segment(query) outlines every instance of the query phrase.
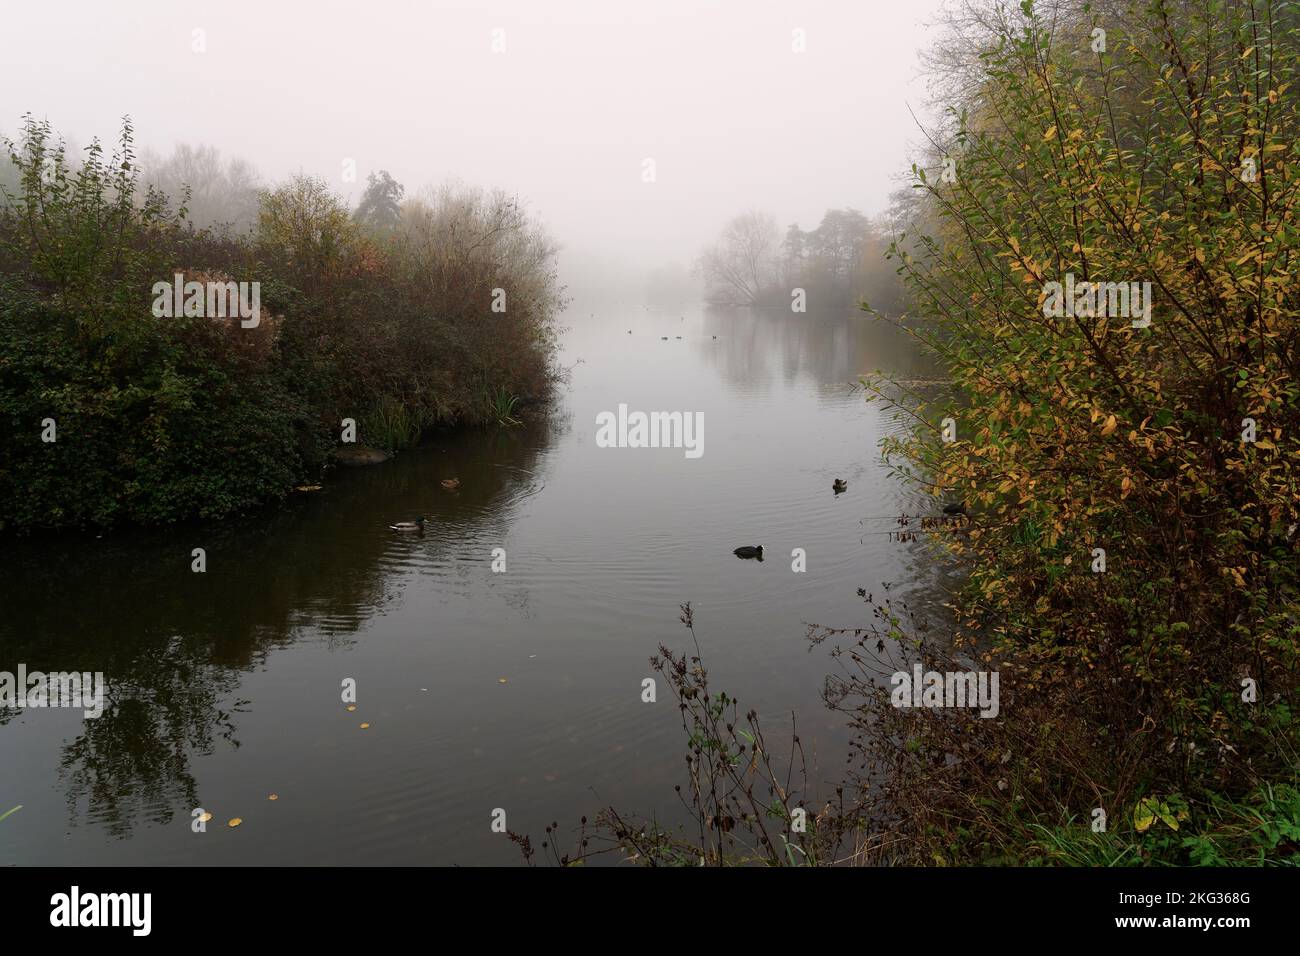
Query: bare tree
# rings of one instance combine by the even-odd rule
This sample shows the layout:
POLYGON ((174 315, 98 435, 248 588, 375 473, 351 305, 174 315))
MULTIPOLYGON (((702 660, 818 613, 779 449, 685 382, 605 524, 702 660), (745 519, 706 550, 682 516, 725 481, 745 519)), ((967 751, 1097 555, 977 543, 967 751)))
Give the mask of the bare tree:
POLYGON ((240 158, 223 159, 219 149, 209 145, 192 146, 183 143, 177 145, 171 156, 165 159, 147 150, 141 157, 145 183, 168 196, 174 206, 181 205, 188 188, 187 219, 198 227, 222 226, 237 232, 245 232, 255 225, 258 217, 260 186, 258 173, 250 163, 240 158))
POLYGON ((781 238, 775 219, 769 214, 751 211, 730 219, 717 241, 704 250, 697 262, 697 269, 706 283, 706 297, 714 303, 751 305, 757 302, 763 290, 778 279, 781 238))

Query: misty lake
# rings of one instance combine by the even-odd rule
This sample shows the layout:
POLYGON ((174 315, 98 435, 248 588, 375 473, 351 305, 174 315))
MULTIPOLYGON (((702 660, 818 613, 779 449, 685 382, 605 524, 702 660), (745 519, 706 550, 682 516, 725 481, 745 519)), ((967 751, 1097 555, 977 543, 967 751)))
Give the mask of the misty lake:
POLYGON ((819 699, 831 662, 805 640, 806 624, 862 626, 871 613, 856 590, 894 581, 901 592, 931 574, 918 545, 891 542, 888 516, 920 509, 885 472, 877 442, 898 423, 849 384, 876 368, 901 378, 926 378, 930 369, 905 335, 862 314, 648 308, 640 304, 575 304, 564 317, 564 363, 572 372, 547 424, 440 434, 388 463, 329 474, 322 490, 235 520, 166 531, 8 540, 0 557, 0 669, 103 671, 109 686, 109 708, 95 721, 68 710, 0 710, 0 811, 23 806, 0 825, 0 864, 514 864, 520 851, 490 827, 493 809, 505 809, 509 827, 539 843, 552 820, 567 834, 605 805, 672 823, 683 818, 672 786, 685 781, 680 716, 662 680, 657 703, 642 703, 642 684, 658 646, 689 647, 677 608, 689 600, 712 683, 758 711, 774 740, 787 732, 793 711, 817 781, 833 782, 844 766, 847 731, 819 699), (596 419, 619 407, 703 413, 704 450, 598 448, 596 419), (394 534, 387 525, 424 514, 433 518, 424 536, 394 534), (200 806, 214 815, 205 833, 191 832, 191 812, 200 806), (762 544, 766 561, 738 561, 734 547, 762 544), (357 681, 355 712, 340 700, 343 679, 357 681), (195 547, 206 549, 207 572, 190 571, 195 547), (806 549, 807 572, 791 572, 794 548, 806 549), (491 570, 496 548, 506 550, 506 572, 491 570))

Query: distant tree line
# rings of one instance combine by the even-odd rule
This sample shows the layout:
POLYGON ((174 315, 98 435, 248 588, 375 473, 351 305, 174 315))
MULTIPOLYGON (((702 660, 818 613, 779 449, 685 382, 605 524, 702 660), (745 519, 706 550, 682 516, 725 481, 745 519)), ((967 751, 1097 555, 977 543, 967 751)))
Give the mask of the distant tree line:
POLYGON ((716 304, 755 306, 789 306, 800 297, 808 308, 855 305, 865 301, 881 311, 897 311, 902 305, 902 287, 894 266, 885 259, 891 238, 887 218, 875 221, 854 208, 828 210, 816 228, 807 231, 794 222, 781 232, 771 214, 751 210, 736 216, 725 225, 717 239, 702 251, 695 268, 705 284, 706 299, 716 304))

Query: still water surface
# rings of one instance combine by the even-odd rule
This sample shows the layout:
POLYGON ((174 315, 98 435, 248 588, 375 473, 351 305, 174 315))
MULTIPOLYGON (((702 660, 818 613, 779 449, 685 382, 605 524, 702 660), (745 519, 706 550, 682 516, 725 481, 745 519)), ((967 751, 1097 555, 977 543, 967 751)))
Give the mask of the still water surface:
POLYGON ((901 378, 926 378, 931 372, 904 336, 858 312, 798 315, 586 304, 566 315, 565 362, 573 372, 549 424, 442 435, 384 465, 334 472, 323 491, 241 519, 168 531, 4 542, 0 556, 0 669, 104 671, 112 702, 101 719, 84 721, 79 710, 0 711, 0 811, 24 806, 0 825, 0 864, 513 864, 518 850, 489 829, 493 808, 505 808, 509 827, 539 840, 553 819, 566 831, 605 804, 670 822, 681 818, 672 785, 685 782, 681 722, 665 686, 656 705, 641 702, 641 684, 659 644, 687 648, 677 606, 689 600, 714 686, 738 696, 777 736, 794 711, 818 781, 835 780, 846 754, 843 726, 819 700, 829 661, 804 641, 805 624, 860 626, 870 615, 856 589, 918 580, 928 574, 918 547, 888 541, 889 517, 912 505, 883 469, 876 443, 896 423, 848 384, 877 368, 901 378), (629 408, 705 413, 704 455, 695 461, 672 449, 600 449, 595 443, 597 413, 629 408), (435 518, 424 537, 395 535, 386 525, 424 513, 435 518), (740 561, 731 550, 745 544, 764 544, 767 561, 740 561), (350 676, 359 686, 355 713, 340 702, 340 682, 350 676), (215 814, 205 834, 190 831, 195 806, 215 814), (189 570, 194 547, 207 549, 207 573, 189 570), (807 550, 807 573, 791 573, 793 548, 807 550), (507 550, 507 572, 491 572, 492 549, 507 550), (849 481, 847 494, 831 493, 836 477, 849 481), (456 493, 438 482, 459 477, 456 493))

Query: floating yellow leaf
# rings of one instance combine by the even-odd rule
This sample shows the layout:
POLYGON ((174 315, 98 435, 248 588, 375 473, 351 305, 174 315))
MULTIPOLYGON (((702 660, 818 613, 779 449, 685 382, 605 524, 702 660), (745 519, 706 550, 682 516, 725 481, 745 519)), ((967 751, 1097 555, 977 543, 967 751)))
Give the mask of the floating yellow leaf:
POLYGON ((234 828, 239 826, 243 823, 242 818, 236 817, 230 820, 228 824, 229 827, 234 828))
POLYGON ((268 795, 268 800, 274 801, 278 800, 278 794, 273 793, 268 795))
POLYGON ((371 726, 368 722, 364 722, 360 724, 360 729, 367 729, 371 726))
POLYGON ((346 709, 347 709, 348 712, 352 712, 356 710, 356 706, 354 705, 348 705, 346 709))
POLYGON ((199 821, 205 823, 209 821, 213 818, 213 813, 204 811, 199 817, 199 821))
POLYGON ((507 679, 505 678, 499 678, 498 681, 499 684, 505 684, 507 683, 507 679))

